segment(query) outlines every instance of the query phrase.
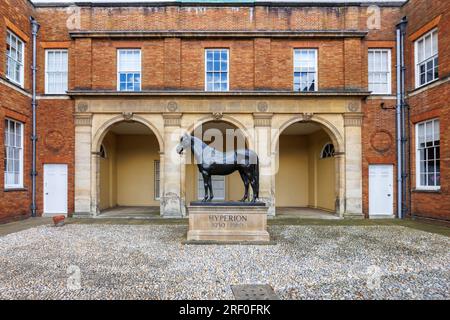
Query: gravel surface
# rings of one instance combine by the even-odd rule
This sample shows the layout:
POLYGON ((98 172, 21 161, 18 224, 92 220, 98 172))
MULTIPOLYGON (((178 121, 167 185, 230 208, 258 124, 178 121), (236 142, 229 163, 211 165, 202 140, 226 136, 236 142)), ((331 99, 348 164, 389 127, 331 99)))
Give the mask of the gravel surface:
POLYGON ((181 245, 187 231, 187 226, 149 225, 80 225, 70 224, 60 228, 42 226, 0 237, 0 299, 233 299, 230 284, 270 284, 281 299, 450 299, 450 241, 447 237, 397 226, 274 226, 269 228, 272 238, 278 241, 276 245, 263 246, 247 245, 181 245))

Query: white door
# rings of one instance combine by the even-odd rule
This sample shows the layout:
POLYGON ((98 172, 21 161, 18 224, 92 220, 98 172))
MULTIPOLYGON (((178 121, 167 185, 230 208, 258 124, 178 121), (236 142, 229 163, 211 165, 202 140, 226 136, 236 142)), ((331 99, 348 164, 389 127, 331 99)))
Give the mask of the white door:
POLYGON ((369 165, 369 215, 373 216, 388 215, 390 216, 393 215, 393 165, 369 165))
MULTIPOLYGON (((214 200, 225 200, 225 176, 214 176, 214 175, 211 177, 214 196, 214 200)), ((198 173, 198 199, 201 200, 204 198, 204 187, 202 174, 198 173)))
POLYGON ((44 164, 44 216, 50 216, 58 214, 67 214, 67 175, 67 164, 44 164))

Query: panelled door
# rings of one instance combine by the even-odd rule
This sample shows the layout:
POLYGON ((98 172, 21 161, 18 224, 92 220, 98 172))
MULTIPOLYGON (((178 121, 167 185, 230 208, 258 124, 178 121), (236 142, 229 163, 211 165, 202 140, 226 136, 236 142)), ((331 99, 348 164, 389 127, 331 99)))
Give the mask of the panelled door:
POLYGON ((369 165, 369 215, 373 216, 382 215, 393 215, 393 165, 369 165))
POLYGON ((68 179, 67 164, 44 164, 44 215, 49 216, 60 214, 67 214, 67 197, 68 179))

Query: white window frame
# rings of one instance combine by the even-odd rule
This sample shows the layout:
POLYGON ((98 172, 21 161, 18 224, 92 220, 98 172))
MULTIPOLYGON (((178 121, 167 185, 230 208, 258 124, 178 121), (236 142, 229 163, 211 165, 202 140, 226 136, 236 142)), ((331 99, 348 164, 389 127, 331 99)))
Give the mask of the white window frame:
POLYGON ((328 142, 324 144, 322 148, 320 153, 320 157, 318 158, 323 159, 333 158, 335 157, 335 153, 336 151, 333 143, 332 142, 328 142), (324 158, 323 154, 325 150, 326 147, 327 149, 327 145, 328 146, 331 145, 333 147, 334 151, 332 155, 330 156, 325 156, 324 158))
POLYGON ((14 41, 18 44, 21 43, 22 47, 22 51, 21 53, 22 57, 22 61, 21 62, 12 57, 9 56, 6 49, 5 52, 6 57, 5 72, 6 78, 13 83, 19 85, 20 87, 24 87, 24 74, 25 50, 25 42, 17 35, 13 32, 9 30, 7 30, 7 37, 5 43, 6 46, 9 37, 12 40, 14 37, 14 41), (9 77, 8 73, 9 59, 14 60, 15 64, 19 64, 20 68, 19 70, 20 74, 20 78, 18 82, 14 79, 9 77))
POLYGON ((160 160, 155 160, 154 163, 154 199, 156 200, 160 200, 161 186, 161 165, 160 160))
POLYGON ((4 189, 18 189, 23 188, 24 161, 24 155, 23 157, 24 147, 24 123, 19 121, 8 118, 5 118, 5 122, 13 123, 15 125, 19 124, 20 126, 21 141, 21 145, 19 149, 19 181, 17 184, 13 184, 7 183, 7 172, 8 154, 8 150, 9 145, 6 144, 6 134, 7 130, 6 125, 4 129, 4 134, 3 136, 5 148, 5 153, 4 157, 5 157, 4 180, 4 189))
POLYGON ((101 144, 99 154, 100 158, 105 159, 107 158, 107 152, 104 144, 101 144))
MULTIPOLYGON (((435 119, 431 119, 419 122, 415 124, 415 137, 416 141, 415 145, 416 151, 416 178, 416 189, 419 190, 440 190, 440 185, 436 186, 421 185, 420 180, 421 173, 420 168, 420 160, 419 139, 419 129, 418 129, 420 124, 433 123, 433 127, 432 131, 434 136, 434 124, 436 121, 439 122, 439 126, 440 128, 440 123, 439 118, 433 118, 435 119)), ((426 135, 426 127, 425 129, 425 137, 426 135)), ((439 132, 439 139, 440 137, 440 130, 439 132)), ((439 149, 441 145, 442 144, 439 144, 439 149)))
POLYGON ((292 78, 293 90, 296 92, 314 92, 318 91, 319 75, 318 64, 318 60, 319 50, 316 48, 294 48, 293 51, 293 79, 292 78), (295 77, 296 69, 295 65, 296 65, 295 59, 297 50, 298 51, 314 51, 315 53, 315 67, 314 65, 315 71, 315 77, 314 90, 312 91, 306 90, 308 91, 296 90, 295 89, 295 77))
MULTIPOLYGON (((439 73, 437 78, 434 78, 434 67, 433 70, 433 80, 427 82, 425 78, 425 83, 420 84, 420 65, 425 64, 429 61, 438 58, 438 74, 439 72, 439 43, 438 30, 439 29, 435 28, 422 36, 414 42, 415 77, 416 89, 427 85, 439 79, 439 73), (435 54, 425 59, 425 52, 424 55, 424 59, 421 61, 418 60, 419 57, 418 52, 419 41, 425 41, 425 38, 431 34, 431 48, 433 51, 433 42, 436 37, 437 41, 437 46, 436 44, 437 51, 435 54), (435 34, 435 37, 432 35, 435 34)), ((426 48, 424 44, 424 51, 426 51, 426 48)), ((426 77, 426 72, 424 76, 426 77)))
POLYGON ((119 48, 121 49, 117 49, 117 91, 124 92, 138 92, 142 90, 143 75, 142 74, 142 50, 139 48, 119 48), (139 70, 133 71, 124 71, 122 72, 120 68, 120 52, 122 52, 123 51, 135 51, 139 52, 139 70), (120 90, 120 74, 123 73, 139 73, 140 75, 139 91, 131 90, 120 90))
MULTIPOLYGON (((227 48, 206 48, 204 52, 204 68, 205 72, 204 77, 204 87, 205 91, 212 92, 223 92, 229 91, 230 83, 230 50, 227 48), (226 90, 224 91, 222 89, 218 90, 208 90, 208 85, 207 76, 208 72, 207 65, 207 53, 210 51, 218 51, 216 50, 222 51, 226 51, 227 53, 227 80, 226 78, 227 83, 226 90)), ((210 71, 213 72, 215 71, 210 71)))
POLYGON ((68 54, 68 50, 66 49, 46 49, 45 52, 45 94, 66 94, 68 89, 68 58, 69 60, 68 54), (48 75, 50 72, 48 70, 49 63, 48 62, 48 56, 50 52, 56 53, 58 52, 62 54, 62 53, 66 53, 67 57, 66 66, 66 70, 53 71, 51 73, 61 73, 63 78, 64 77, 66 81, 66 85, 65 90, 61 91, 50 92, 49 89, 48 75))
MULTIPOLYGON (((372 94, 377 95, 391 95, 392 93, 392 62, 391 49, 381 48, 370 48, 368 51, 368 57, 371 52, 387 52, 387 77, 388 81, 387 85, 387 91, 382 91, 378 92, 372 91, 372 94)), ((368 79, 369 91, 370 89, 370 74, 371 72, 369 68, 370 68, 369 61, 368 62, 368 79)), ((371 71, 374 73, 381 73, 386 71, 371 71)))

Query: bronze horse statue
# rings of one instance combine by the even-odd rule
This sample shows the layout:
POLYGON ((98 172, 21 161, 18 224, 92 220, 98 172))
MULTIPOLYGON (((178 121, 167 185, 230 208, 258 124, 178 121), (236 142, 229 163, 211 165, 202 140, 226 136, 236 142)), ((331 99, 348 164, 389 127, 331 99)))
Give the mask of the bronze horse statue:
POLYGON ((180 142, 177 146, 176 151, 180 154, 185 150, 190 148, 195 158, 199 170, 203 177, 205 193, 204 199, 201 202, 210 202, 214 197, 213 193, 211 175, 218 175, 222 176, 231 174, 236 171, 238 171, 245 187, 245 192, 241 202, 248 200, 249 196, 249 184, 252 187, 253 195, 251 202, 255 202, 259 197, 259 160, 257 155, 254 151, 247 149, 239 149, 227 152, 221 152, 203 142, 202 140, 194 136, 185 133, 181 138, 180 142))

